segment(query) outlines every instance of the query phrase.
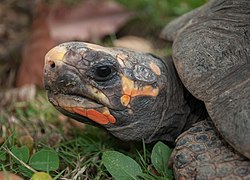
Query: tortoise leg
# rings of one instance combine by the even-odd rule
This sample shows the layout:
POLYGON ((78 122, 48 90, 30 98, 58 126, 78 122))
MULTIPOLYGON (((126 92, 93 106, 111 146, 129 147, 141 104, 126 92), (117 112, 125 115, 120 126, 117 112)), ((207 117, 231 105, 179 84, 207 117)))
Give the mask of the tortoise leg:
POLYGON ((218 133, 213 126, 212 122, 206 120, 197 123, 192 127, 179 136, 176 142, 176 146, 172 154, 171 160, 171 164, 173 167, 176 179, 198 179, 232 179, 236 180, 241 179, 250 179, 250 160, 246 158, 241 155, 228 145, 218 133))

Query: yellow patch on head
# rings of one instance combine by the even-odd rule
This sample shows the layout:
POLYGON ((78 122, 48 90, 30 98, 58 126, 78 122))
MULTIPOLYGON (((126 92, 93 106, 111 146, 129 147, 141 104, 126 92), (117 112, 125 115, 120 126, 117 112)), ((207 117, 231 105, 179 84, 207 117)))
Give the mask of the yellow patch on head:
POLYGON ((118 54, 116 57, 116 58, 118 62, 121 66, 121 67, 125 67, 124 61, 127 60, 128 56, 124 54, 118 54))
POLYGON ((161 70, 160 69, 155 63, 151 62, 150 63, 149 65, 151 69, 156 75, 161 75, 161 70))
POLYGON ((117 59, 117 60, 121 67, 125 67, 125 66, 124 62, 120 59, 117 59))
POLYGON ((55 61, 62 60, 64 56, 67 51, 68 50, 64 47, 66 46, 57 46, 53 48, 46 54, 45 58, 48 63, 52 62, 50 61, 55 61))
POLYGON ((134 88, 131 93, 131 97, 140 96, 154 96, 154 97, 158 95, 159 91, 159 89, 157 88, 152 88, 154 87, 147 85, 149 86, 145 86, 141 88, 134 88))
POLYGON ((83 43, 86 47, 93 50, 98 51, 108 52, 109 54, 109 48, 94 44, 88 43, 83 43))
POLYGON ((130 102, 132 97, 141 96, 153 96, 153 97, 157 96, 159 92, 159 88, 155 88, 149 85, 141 87, 136 86, 134 82, 128 78, 124 76, 122 78, 122 86, 123 96, 121 98, 121 104, 125 105, 123 106, 128 106, 130 102))
POLYGON ((128 59, 128 55, 124 54, 118 54, 116 57, 116 58, 121 60, 124 61, 128 59))
POLYGON ((132 90, 136 87, 134 85, 134 81, 133 81, 128 78, 124 76, 122 78, 122 87, 123 93, 130 96, 132 92, 132 90))
POLYGON ((98 97, 96 98, 101 102, 106 105, 110 104, 110 102, 107 96, 99 90, 96 88, 91 86, 87 86, 87 85, 84 87, 89 88, 89 91, 94 97, 98 97))

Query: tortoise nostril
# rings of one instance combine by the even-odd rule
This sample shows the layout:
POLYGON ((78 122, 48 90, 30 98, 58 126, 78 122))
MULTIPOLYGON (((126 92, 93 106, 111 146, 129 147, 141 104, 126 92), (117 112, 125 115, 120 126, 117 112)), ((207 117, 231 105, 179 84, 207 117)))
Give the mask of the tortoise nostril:
POLYGON ((56 64, 55 66, 55 62, 50 60, 49 62, 48 62, 51 68, 55 68, 56 64))
POLYGON ((51 64, 50 65, 51 68, 55 68, 55 64, 54 62, 51 64))

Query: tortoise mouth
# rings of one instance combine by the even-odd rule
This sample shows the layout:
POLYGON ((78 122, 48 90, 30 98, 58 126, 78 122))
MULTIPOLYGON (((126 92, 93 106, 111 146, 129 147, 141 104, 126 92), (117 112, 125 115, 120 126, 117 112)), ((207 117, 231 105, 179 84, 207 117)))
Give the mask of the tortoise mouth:
POLYGON ((76 94, 62 94, 58 93, 48 92, 48 96, 49 100, 54 106, 58 106, 65 109, 76 108, 83 108, 87 109, 94 108, 94 109, 104 107, 104 105, 100 104, 100 103, 85 96, 76 94))
POLYGON ((57 109, 64 114, 82 122, 90 124, 97 123, 101 125, 109 124, 110 123, 115 124, 116 120, 110 113, 108 108, 100 103, 85 96, 72 94, 61 94, 50 92, 48 92, 48 98, 49 100, 56 108, 57 109))

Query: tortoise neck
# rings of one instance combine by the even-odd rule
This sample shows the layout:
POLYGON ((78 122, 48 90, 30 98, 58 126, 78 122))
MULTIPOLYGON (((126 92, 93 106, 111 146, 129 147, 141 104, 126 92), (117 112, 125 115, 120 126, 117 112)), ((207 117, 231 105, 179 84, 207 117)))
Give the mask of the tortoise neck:
POLYGON ((162 112, 161 117, 158 121, 158 125, 154 132, 150 137, 148 140, 150 142, 154 141, 159 140, 165 141, 170 143, 174 143, 175 139, 182 133, 189 122, 188 122, 191 110, 191 109, 186 100, 184 92, 186 91, 176 72, 173 62, 171 58, 167 58, 169 59, 164 59, 164 64, 166 67, 167 80, 165 90, 164 88, 163 92, 165 99, 165 101, 163 107, 164 107, 162 112))
POLYGON ((182 132, 191 127, 194 123, 199 121, 203 115, 205 111, 204 104, 200 101, 191 95, 181 82, 174 66, 172 59, 168 58, 168 59, 164 60, 168 76, 167 78, 168 83, 165 90, 165 100, 164 109, 162 113, 161 118, 158 123, 159 125, 151 136, 148 140, 151 142, 157 140, 161 140, 173 144, 175 140, 182 132))
POLYGON ((209 116, 206 109, 204 102, 199 100, 196 98, 183 86, 184 90, 183 92, 184 94, 184 98, 188 105, 190 109, 190 112, 187 118, 187 122, 183 130, 184 131, 188 129, 195 123, 201 121, 205 119, 209 116))

